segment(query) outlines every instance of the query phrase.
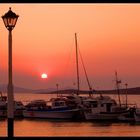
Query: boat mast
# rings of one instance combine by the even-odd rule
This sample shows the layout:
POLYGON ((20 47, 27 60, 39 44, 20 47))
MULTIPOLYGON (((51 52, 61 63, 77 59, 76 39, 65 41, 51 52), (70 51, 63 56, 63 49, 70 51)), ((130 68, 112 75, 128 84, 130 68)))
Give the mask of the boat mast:
POLYGON ((125 84, 126 88, 126 108, 127 106, 127 88, 128 84, 127 83, 125 84))
POLYGON ((77 34, 75 32, 75 39, 76 53, 76 61, 77 75, 77 91, 78 89, 77 94, 78 96, 79 92, 79 71, 78 58, 78 53, 77 40, 77 34))
POLYGON ((58 85, 59 87, 58 83, 56 84, 57 90, 57 98, 59 96, 58 89, 58 85))
POLYGON ((0 93, 1 98, 3 96, 1 90, 0 93))
POLYGON ((116 86, 118 94, 119 104, 121 106, 120 93, 119 87, 119 83, 121 83, 120 79, 119 81, 118 79, 117 72, 115 70, 116 82, 116 86))
POLYGON ((91 96, 93 91, 90 83, 88 77, 86 69, 83 61, 82 56, 80 52, 80 49, 79 52, 82 63, 85 74, 88 85, 89 89, 89 96, 91 96))

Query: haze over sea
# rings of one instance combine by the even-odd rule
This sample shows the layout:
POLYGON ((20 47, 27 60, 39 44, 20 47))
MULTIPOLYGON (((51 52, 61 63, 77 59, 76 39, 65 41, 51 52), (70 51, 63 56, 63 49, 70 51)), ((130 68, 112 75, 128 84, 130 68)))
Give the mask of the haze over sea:
MULTIPOLYGON (((50 119, 15 119, 14 124, 14 135, 17 136, 46 136, 44 137, 51 136, 99 136, 97 137, 106 136, 133 136, 140 136, 140 123, 130 122, 125 123, 123 122, 103 122, 77 121, 50 119)), ((20 93, 15 93, 15 100, 18 100, 23 101, 24 105, 25 104, 29 101, 36 99, 43 99, 48 100, 53 97, 57 97, 56 96, 55 94, 46 94, 20 93)), ((7 136, 7 120, 5 119, 0 119, 0 136, 7 136)), ((131 103, 136 103, 140 108, 140 95, 128 95, 128 102, 131 103)), ((117 100, 119 100, 118 99, 117 95, 108 95, 117 100)), ((125 95, 122 95, 121 98, 124 103, 125 100, 125 95)), ((94 95, 97 96, 99 95, 94 95)))

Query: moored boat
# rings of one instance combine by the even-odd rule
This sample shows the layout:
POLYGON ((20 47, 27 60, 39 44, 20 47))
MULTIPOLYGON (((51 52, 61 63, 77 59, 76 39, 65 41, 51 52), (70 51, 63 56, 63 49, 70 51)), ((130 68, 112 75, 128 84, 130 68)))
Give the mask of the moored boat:
MULTIPOLYGON (((0 101, 0 117, 7 117, 7 102, 8 104, 7 96, 3 96, 1 92, 0 101)), ((14 116, 17 117, 23 117, 23 111, 25 108, 22 102, 20 101, 14 101, 14 116)))
POLYGON ((0 117, 6 117, 7 115, 7 97, 2 95, 2 94, 1 92, 0 101, 0 117))
POLYGON ((84 101, 84 111, 85 119, 88 120, 117 120, 119 115, 122 113, 123 113, 127 111, 125 107, 123 107, 118 104, 117 104, 115 100, 108 96, 100 96, 98 97, 85 100, 84 101))
POLYGON ((75 117, 79 110, 78 108, 72 108, 66 104, 66 100, 64 98, 60 98, 56 97, 58 98, 54 98, 49 101, 41 100, 36 100, 32 101, 28 104, 27 104, 26 108, 23 112, 24 117, 35 118, 43 118, 60 119, 71 119, 75 117))

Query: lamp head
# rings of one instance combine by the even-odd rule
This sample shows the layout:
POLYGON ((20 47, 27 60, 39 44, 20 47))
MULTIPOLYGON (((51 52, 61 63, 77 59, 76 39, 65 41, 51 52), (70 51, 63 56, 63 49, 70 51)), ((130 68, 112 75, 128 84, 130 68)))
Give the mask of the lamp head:
POLYGON ((5 26, 8 30, 13 30, 14 26, 15 27, 17 20, 19 16, 17 15, 13 12, 12 13, 11 7, 10 7, 8 12, 6 13, 4 13, 6 14, 2 16, 3 21, 5 26))

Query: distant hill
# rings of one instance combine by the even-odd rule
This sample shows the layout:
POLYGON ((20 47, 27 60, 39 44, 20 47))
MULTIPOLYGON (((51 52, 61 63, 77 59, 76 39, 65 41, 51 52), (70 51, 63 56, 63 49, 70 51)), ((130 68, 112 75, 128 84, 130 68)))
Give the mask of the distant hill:
POLYGON ((49 93, 54 91, 57 90, 53 88, 50 88, 46 89, 42 89, 32 90, 33 93, 49 93))
MULTIPOLYGON (((140 87, 136 87, 134 88, 128 88, 126 92, 126 89, 121 89, 119 90, 120 94, 126 94, 127 91, 127 94, 136 94, 134 95, 139 94, 140 96, 140 87)), ((96 94, 118 94, 117 90, 99 90, 97 91, 93 92, 96 94)))
MULTIPOLYGON (((77 93, 77 90, 70 88, 63 90, 56 91, 56 89, 55 88, 39 89, 35 90, 21 87, 15 86, 14 87, 14 92, 19 93, 35 93, 48 94, 46 93, 58 94, 56 93, 62 94, 77 93)), ((95 94, 117 94, 117 91, 115 90, 96 90, 91 93, 95 94)), ((127 94, 129 94, 140 95, 140 87, 135 87, 133 88, 128 88, 127 90, 127 94)), ((1 84, 0 85, 0 91, 5 92, 6 94, 7 90, 7 85, 1 84)), ((79 94, 89 94, 89 91, 87 90, 81 90, 80 89, 79 94)), ((126 94, 126 89, 120 89, 120 94, 126 94)))
MULTIPOLYGON (((44 90, 46 89, 40 90, 42 89, 38 90, 39 91, 35 93, 41 93, 48 94, 46 93, 58 94, 56 93, 61 94, 66 94, 73 93, 77 93, 77 90, 73 89, 69 89, 61 90, 57 91, 52 89, 44 90)), ((118 94, 117 91, 118 90, 96 90, 91 93, 95 94, 118 94)), ((140 96, 140 87, 136 87, 134 88, 128 88, 127 90, 127 94, 139 94, 140 96)), ((79 94, 89 94, 89 91, 87 90, 81 90, 80 89, 79 94)), ((126 89, 120 89, 119 92, 120 90, 120 94, 126 94, 126 89)))
MULTIPOLYGON (((21 93, 26 93, 33 92, 33 90, 31 89, 29 89, 21 87, 14 86, 14 92, 21 93)), ((7 92, 7 85, 3 84, 1 84, 0 87, 0 91, 1 91, 5 93, 7 92)))

